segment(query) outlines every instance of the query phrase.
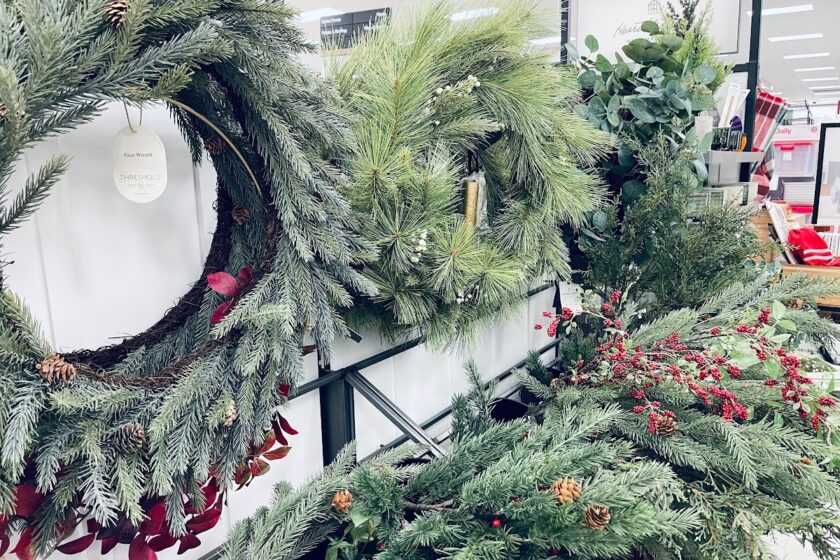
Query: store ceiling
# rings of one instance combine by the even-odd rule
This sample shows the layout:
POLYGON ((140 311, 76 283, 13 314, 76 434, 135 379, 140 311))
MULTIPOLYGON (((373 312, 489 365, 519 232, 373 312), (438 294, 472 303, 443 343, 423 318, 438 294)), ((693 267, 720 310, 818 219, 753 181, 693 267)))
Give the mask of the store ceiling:
POLYGON ((761 77, 768 90, 777 92, 794 103, 806 100, 810 103, 835 104, 840 100, 840 33, 837 29, 837 24, 840 20, 840 0, 764 0, 764 10, 812 6, 813 10, 773 15, 763 15, 762 22, 761 55, 761 77), (784 57, 819 54, 825 56, 788 59, 784 57), (794 36, 812 37, 793 40, 778 40, 794 36), (805 71, 800 70, 816 68, 821 70, 805 71))
MULTIPOLYGON (((805 6, 813 8, 807 11, 790 11, 780 14, 763 16, 761 47, 761 77, 767 88, 777 91, 794 103, 807 100, 811 103, 836 104, 840 97, 840 32, 834 30, 840 20, 840 0, 764 0, 764 11, 805 6), (828 52, 828 57, 789 59, 784 57, 828 52), (825 70, 800 73, 795 70, 816 67, 832 68, 825 70), (778 41, 779 37, 800 36, 811 36, 798 40, 778 41)), ((319 20, 321 16, 388 7, 399 12, 421 3, 416 0, 288 0, 290 4, 299 9, 304 16, 300 24, 312 42, 319 42, 319 20)), ((552 15, 557 14, 556 28, 559 36, 559 0, 540 0, 544 8, 552 15)), ((453 0, 460 10, 468 10, 484 4, 483 0, 453 0)), ((742 0, 745 12, 750 8, 751 0, 742 0)), ((308 63, 318 66, 317 56, 308 63)))

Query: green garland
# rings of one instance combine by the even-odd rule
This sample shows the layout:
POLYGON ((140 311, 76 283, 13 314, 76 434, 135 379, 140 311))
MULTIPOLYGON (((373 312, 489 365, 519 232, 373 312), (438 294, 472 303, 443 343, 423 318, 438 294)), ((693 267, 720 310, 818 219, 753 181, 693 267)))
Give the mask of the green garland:
POLYGON ((356 270, 355 255, 365 248, 348 230, 349 209, 338 193, 345 179, 331 162, 342 159, 350 135, 344 119, 336 110, 336 95, 294 60, 307 46, 291 18, 294 12, 282 3, 253 0, 21 0, 0 5, 0 236, 4 236, 30 217, 69 164, 58 155, 27 181, 25 190, 11 201, 8 197, 11 171, 25 149, 41 139, 71 129, 95 117, 113 99, 136 104, 170 98, 172 114, 184 132, 197 161, 207 148, 218 175, 218 225, 203 275, 190 290, 154 327, 113 347, 55 356, 20 300, 4 288, 0 318, 0 547, 10 519, 14 530, 28 525, 17 551, 21 557, 49 549, 88 515, 101 526, 135 531, 152 510, 164 505, 169 536, 188 534, 187 516, 208 507, 201 487, 210 478, 224 491, 243 462, 266 440, 266 426, 283 424, 275 410, 302 375, 302 349, 309 341, 328 354, 334 339, 347 333, 337 309, 351 304, 350 293, 373 294, 372 286, 356 270), (214 327, 210 316, 223 300, 209 288, 204 276, 252 267, 254 275, 241 274, 224 320, 214 327))
POLYGON ((353 121, 357 147, 347 163, 353 181, 346 190, 364 237, 379 249, 379 257, 367 270, 380 295, 371 299, 359 298, 350 319, 377 326, 388 336, 426 334, 435 345, 469 339, 503 312, 521 303, 527 288, 544 277, 569 276, 568 252, 559 227, 566 222, 579 226, 598 205, 601 194, 597 175, 587 170, 609 147, 610 139, 572 111, 580 96, 573 71, 552 65, 548 56, 529 42, 552 34, 549 17, 528 1, 501 2, 495 15, 453 23, 453 6, 440 0, 365 38, 346 59, 337 59, 333 73, 353 121), (487 182, 487 222, 474 228, 464 217, 464 197, 458 183, 480 168, 487 182))

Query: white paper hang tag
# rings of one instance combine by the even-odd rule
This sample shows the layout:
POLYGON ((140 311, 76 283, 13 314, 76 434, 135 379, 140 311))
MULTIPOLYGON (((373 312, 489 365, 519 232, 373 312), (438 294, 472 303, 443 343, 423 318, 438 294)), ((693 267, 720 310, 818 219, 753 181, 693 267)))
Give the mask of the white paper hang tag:
POLYGON ((134 203, 149 203, 159 198, 165 190, 168 178, 165 148, 161 139, 153 130, 142 127, 126 127, 120 131, 114 141, 113 177, 115 186, 122 196, 134 203))

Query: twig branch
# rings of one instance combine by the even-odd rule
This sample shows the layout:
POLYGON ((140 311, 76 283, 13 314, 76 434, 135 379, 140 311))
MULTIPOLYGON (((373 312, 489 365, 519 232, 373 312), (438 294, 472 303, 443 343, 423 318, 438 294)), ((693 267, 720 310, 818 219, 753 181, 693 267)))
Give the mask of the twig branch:
POLYGON ((405 509, 408 511, 422 512, 433 511, 440 511, 450 509, 454 509, 454 500, 451 499, 441 503, 432 505, 428 504, 418 504, 408 501, 405 502, 405 509))

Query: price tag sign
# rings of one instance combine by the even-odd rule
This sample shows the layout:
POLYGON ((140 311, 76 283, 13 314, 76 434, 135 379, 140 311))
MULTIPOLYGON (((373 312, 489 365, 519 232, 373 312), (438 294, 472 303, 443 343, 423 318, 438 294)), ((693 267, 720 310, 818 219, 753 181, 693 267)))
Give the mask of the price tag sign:
POLYGON ((113 173, 114 183, 119 193, 131 202, 143 204, 153 202, 163 194, 168 181, 165 148, 159 136, 151 130, 141 127, 126 127, 119 132, 114 141, 114 158, 113 173))

